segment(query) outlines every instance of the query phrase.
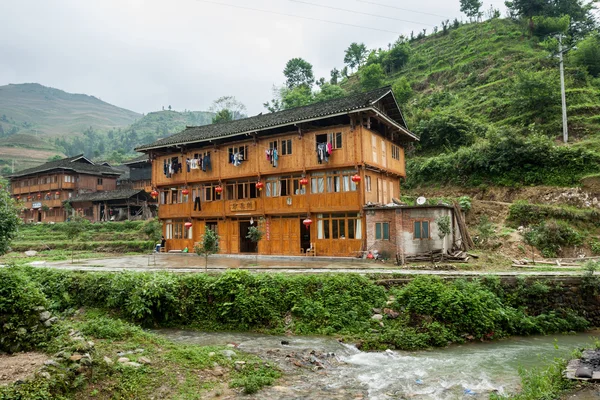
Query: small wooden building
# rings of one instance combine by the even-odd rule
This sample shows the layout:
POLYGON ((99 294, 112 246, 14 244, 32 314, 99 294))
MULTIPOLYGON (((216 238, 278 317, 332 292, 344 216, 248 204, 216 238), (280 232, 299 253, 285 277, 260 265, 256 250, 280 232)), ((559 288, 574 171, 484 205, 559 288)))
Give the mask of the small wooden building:
POLYGON ((38 166, 17 172, 9 176, 11 187, 11 193, 22 207, 21 219, 25 222, 64 222, 67 216, 63 207, 63 202, 81 193, 97 192, 114 190, 116 186, 116 180, 121 173, 108 166, 95 164, 82 155, 48 162, 38 166))
POLYGON ((152 182, 159 199, 159 217, 163 223, 168 250, 192 248, 207 228, 216 231, 220 237, 220 252, 234 254, 255 252, 255 247, 246 237, 249 227, 256 224, 266 233, 258 248, 260 254, 301 255, 311 248, 311 254, 326 256, 357 256, 368 247, 363 206, 368 203, 386 204, 400 195, 400 178, 405 176, 404 146, 418 139, 408 129, 391 89, 384 88, 301 107, 219 124, 187 128, 182 132, 135 149, 148 154, 152 164, 152 182))

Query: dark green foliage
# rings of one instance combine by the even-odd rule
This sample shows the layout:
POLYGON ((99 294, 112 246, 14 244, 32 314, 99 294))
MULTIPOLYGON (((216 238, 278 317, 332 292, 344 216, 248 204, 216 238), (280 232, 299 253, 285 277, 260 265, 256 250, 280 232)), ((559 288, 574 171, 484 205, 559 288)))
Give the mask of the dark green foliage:
POLYGON ((218 253, 219 249, 219 237, 216 232, 212 230, 207 228, 204 235, 200 239, 200 240, 194 247, 194 251, 200 256, 205 256, 205 267, 207 269, 208 257, 213 254, 218 253))
POLYGON ((15 200, 13 199, 8 190, 8 182, 4 180, 0 179, 0 256, 6 254, 10 249, 10 243, 17 234, 17 230, 21 222, 19 215, 19 208, 15 200))
POLYGON ((397 101, 401 105, 406 104, 413 94, 412 89, 408 81, 404 76, 395 81, 392 87, 394 95, 397 101))
POLYGON ((413 131, 420 137, 420 145, 423 150, 444 148, 451 149, 455 149, 459 147, 472 144, 477 136, 482 136, 486 129, 481 127, 471 119, 461 114, 449 113, 436 113, 429 119, 422 119, 419 124, 413 131))
POLYGON ((576 65, 585 67, 591 76, 597 77, 600 76, 600 35, 598 32, 594 32, 577 44, 577 49, 572 54, 572 58, 576 65))
POLYGON ((213 125, 214 124, 232 121, 233 119, 233 115, 231 111, 227 109, 223 109, 216 113, 212 120, 213 125))
POLYGON ((481 141, 470 147, 464 147, 452 152, 425 159, 415 158, 407 160, 407 186, 414 186, 432 182, 475 186, 484 183, 490 183, 502 186, 535 185, 551 185, 564 186, 577 184, 582 176, 597 171, 600 166, 600 155, 586 149, 555 145, 551 139, 537 135, 523 137, 508 130, 505 135, 491 135, 489 140, 481 141))
POLYGON ((354 42, 345 50, 344 63, 346 64, 352 69, 357 67, 361 67, 364 62, 366 57, 367 57, 368 51, 364 43, 359 43, 354 42))
POLYGON ((47 339, 47 330, 40 320, 40 313, 47 305, 47 301, 38 284, 30 280, 30 278, 16 268, 0 268, 0 351, 9 353, 33 349, 43 344, 47 339))
POLYGON ((524 72, 519 72, 509 94, 511 97, 511 107, 515 114, 521 113, 526 116, 525 123, 542 122, 546 121, 554 117, 559 109, 560 105, 560 86, 557 71, 543 71, 534 72, 526 71, 524 72))
POLYGON ((547 35, 561 33, 566 33, 569 27, 570 23, 570 17, 567 15, 559 17, 535 16, 533 18, 534 33, 537 35, 542 37, 547 35))
POLYGON ((578 246, 583 244, 584 235, 573 228, 563 221, 551 220, 547 222, 544 221, 537 225, 531 226, 524 234, 527 244, 534 246, 540 251, 544 257, 557 257, 561 252, 563 248, 568 247, 578 246))
POLYGON ((472 18, 478 17, 482 4, 483 3, 477 0, 460 0, 460 11, 464 13, 467 17, 472 18))
POLYGON ((384 71, 380 64, 372 64, 366 66, 360 70, 360 83, 363 90, 370 90, 378 88, 383 86, 383 81, 385 77, 384 71))
POLYGON ((305 86, 308 88, 312 87, 314 80, 314 76, 312 68, 312 64, 301 58, 293 58, 287 62, 283 73, 286 78, 286 85, 289 90, 299 86, 305 86))

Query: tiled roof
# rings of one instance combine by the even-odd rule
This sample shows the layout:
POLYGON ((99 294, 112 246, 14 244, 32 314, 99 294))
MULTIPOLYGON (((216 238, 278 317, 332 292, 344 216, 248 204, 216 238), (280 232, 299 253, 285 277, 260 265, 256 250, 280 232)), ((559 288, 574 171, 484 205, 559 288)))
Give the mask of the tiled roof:
POLYGON ((80 194, 69 199, 68 202, 110 201, 111 200, 124 200, 139 195, 145 199, 148 198, 148 194, 144 190, 138 189, 123 189, 121 190, 108 191, 87 193, 80 194))
POLYGON ((143 154, 138 157, 133 158, 125 161, 121 164, 125 165, 136 164, 138 163, 149 162, 148 155, 144 154, 143 154))
POLYGON ((76 156, 48 162, 38 166, 20 171, 10 175, 9 178, 15 178, 38 173, 54 170, 67 170, 79 173, 98 175, 119 175, 122 173, 113 169, 113 168, 101 165, 97 165, 88 160, 82 155, 76 156))
POLYGON ((396 124, 402 127, 406 134, 416 140, 413 134, 409 132, 401 113, 395 101, 390 86, 366 92, 348 96, 272 113, 269 113, 223 123, 192 127, 187 127, 184 131, 166 138, 161 139, 153 143, 136 148, 137 152, 180 144, 199 142, 216 138, 258 131, 281 126, 333 116, 363 109, 374 108, 374 104, 387 95, 392 100, 386 101, 393 109, 389 116, 396 124))

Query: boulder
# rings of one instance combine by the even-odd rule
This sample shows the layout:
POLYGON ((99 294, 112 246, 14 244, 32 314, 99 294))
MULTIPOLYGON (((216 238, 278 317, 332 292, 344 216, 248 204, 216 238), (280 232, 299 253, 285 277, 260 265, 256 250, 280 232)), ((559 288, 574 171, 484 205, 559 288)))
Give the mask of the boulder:
POLYGON ((130 359, 126 357, 120 357, 117 361, 120 363, 125 363, 130 362, 130 359))
POLYGON ((149 365, 152 363, 150 359, 146 357, 139 357, 138 360, 138 362, 142 364, 149 365))
POLYGON ((44 322, 44 324, 46 327, 50 327, 55 323, 58 321, 58 317, 52 317, 48 319, 44 322))
POLYGON ((136 362, 130 362, 132 361, 123 363, 123 365, 130 367, 137 368, 141 367, 143 365, 136 362))
POLYGON ((69 360, 74 361, 76 362, 81 360, 84 357, 81 354, 75 353, 69 357, 69 360))
POLYGON ((222 350, 221 353, 224 356, 229 359, 236 356, 236 355, 235 351, 231 350, 222 350))
POLYGON ((587 378, 591 379, 593 374, 593 372, 590 368, 586 367, 580 367, 576 370, 575 375, 576 377, 581 378, 587 378))
POLYGON ((379 314, 375 314, 370 318, 377 321, 381 321, 383 319, 383 315, 379 314))
POLYGON ((37 255, 38 253, 37 251, 31 250, 27 250, 29 251, 25 251, 24 254, 29 257, 32 257, 37 255))
POLYGON ((51 313, 48 311, 44 311, 40 313, 39 320, 43 322, 50 319, 51 317, 51 313))
POLYGON ((383 313, 390 319, 394 319, 398 318, 400 314, 394 310, 393 309, 385 308, 384 307, 383 313))

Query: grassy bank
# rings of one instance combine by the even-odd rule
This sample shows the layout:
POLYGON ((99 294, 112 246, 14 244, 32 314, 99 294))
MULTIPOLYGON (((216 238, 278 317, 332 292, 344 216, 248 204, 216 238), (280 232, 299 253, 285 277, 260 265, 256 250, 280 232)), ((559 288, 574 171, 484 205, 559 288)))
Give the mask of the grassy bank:
POLYGON ((254 274, 241 271, 234 271, 214 276, 199 274, 182 275, 169 273, 84 273, 17 267, 16 273, 23 274, 39 285, 54 309, 59 311, 81 307, 95 307, 116 312, 122 318, 145 326, 160 327, 187 327, 212 330, 256 331, 270 333, 315 334, 335 335, 358 344, 364 349, 417 349, 481 339, 491 339, 511 335, 541 334, 583 330, 590 324, 573 310, 552 308, 547 299, 561 294, 562 289, 538 283, 531 285, 521 281, 516 287, 506 288, 495 277, 469 282, 461 280, 447 282, 431 277, 419 277, 404 286, 387 290, 366 277, 352 274, 312 275, 254 274))

